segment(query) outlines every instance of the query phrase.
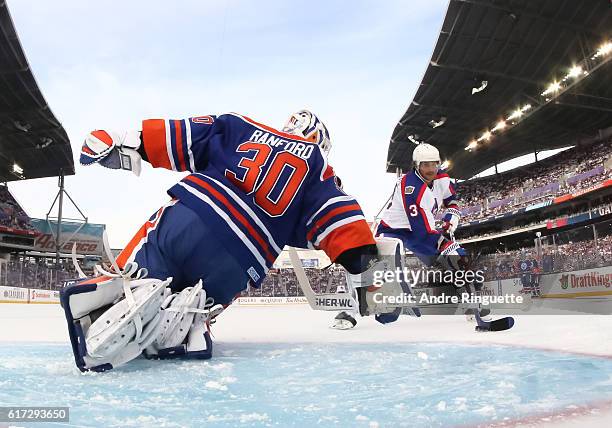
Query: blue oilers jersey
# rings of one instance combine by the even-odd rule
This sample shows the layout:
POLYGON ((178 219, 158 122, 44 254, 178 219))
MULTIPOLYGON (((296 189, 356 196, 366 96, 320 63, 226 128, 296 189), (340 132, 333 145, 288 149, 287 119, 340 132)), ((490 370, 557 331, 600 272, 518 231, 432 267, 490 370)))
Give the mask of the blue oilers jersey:
POLYGON ((375 243, 358 203, 336 186, 333 172, 317 145, 290 134, 283 133, 239 114, 230 113, 218 116, 203 116, 180 120, 151 119, 143 121, 142 139, 147 159, 153 167, 192 172, 167 192, 196 212, 218 235, 228 250, 242 266, 257 288, 285 245, 324 250, 332 261, 348 249, 375 243))

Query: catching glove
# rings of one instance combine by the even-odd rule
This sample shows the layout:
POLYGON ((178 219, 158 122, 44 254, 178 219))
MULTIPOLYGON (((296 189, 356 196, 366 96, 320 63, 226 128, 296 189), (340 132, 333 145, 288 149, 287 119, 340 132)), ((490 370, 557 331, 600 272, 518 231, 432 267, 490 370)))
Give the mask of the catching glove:
POLYGON ((113 169, 122 169, 132 171, 136 176, 140 175, 142 158, 137 151, 141 144, 140 131, 128 131, 120 132, 101 130, 96 130, 89 133, 86 137, 81 150, 80 157, 80 163, 87 166, 95 163, 99 163, 103 166, 113 169))

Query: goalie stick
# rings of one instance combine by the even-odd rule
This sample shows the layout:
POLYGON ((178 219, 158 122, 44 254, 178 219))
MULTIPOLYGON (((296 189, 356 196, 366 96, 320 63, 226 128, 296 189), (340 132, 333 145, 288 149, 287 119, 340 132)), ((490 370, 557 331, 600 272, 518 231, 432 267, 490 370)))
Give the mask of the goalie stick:
MULTIPOLYGON (((351 296, 346 293, 329 293, 316 295, 311 286, 300 259, 295 248, 289 247, 289 254, 297 279, 298 284, 312 309, 324 311, 331 311, 354 310, 358 307, 356 302, 351 296)), ((485 321, 481 317, 477 308, 474 312, 477 325, 475 329, 482 332, 489 331, 502 331, 510 329, 514 324, 514 320, 511 316, 491 321, 485 321)), ((397 306, 402 308, 419 306, 421 305, 402 305, 398 304, 397 306)))
MULTIPOLYGON (((297 279, 298 284, 312 309, 324 311, 344 311, 349 310, 359 312, 359 305, 351 293, 332 293, 316 294, 311 286, 300 259, 295 248, 289 247, 289 254, 297 279)), ((413 304, 409 305, 403 304, 391 304, 390 307, 400 308, 405 315, 416 316, 421 316, 420 310, 417 308, 418 304, 413 304)))
POLYGON ((289 246, 289 254, 299 285, 312 309, 316 310, 329 311, 356 310, 358 309, 357 303, 350 293, 329 293, 316 295, 311 286, 300 259, 295 248, 289 246))
MULTIPOLYGON (((503 331, 508 330, 512 328, 514 324, 514 318, 509 316, 494 320, 488 321, 483 320, 480 314, 480 309, 476 308, 474 311, 475 319, 476 323, 475 330, 479 332, 484 332, 503 331)), ((472 294, 476 294, 476 289, 472 283, 469 288, 472 294)), ((475 261, 479 259, 482 252, 483 251, 479 251, 475 258, 475 261)), ((453 231, 449 235, 454 242, 455 238, 453 231)))

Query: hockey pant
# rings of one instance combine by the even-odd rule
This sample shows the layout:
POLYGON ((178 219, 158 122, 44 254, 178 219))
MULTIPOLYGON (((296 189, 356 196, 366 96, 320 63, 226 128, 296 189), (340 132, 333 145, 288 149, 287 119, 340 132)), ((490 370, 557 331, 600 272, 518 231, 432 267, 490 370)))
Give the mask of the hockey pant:
POLYGON ((122 269, 127 262, 134 261, 141 267, 148 269, 148 277, 164 280, 169 277, 173 278, 170 287, 174 293, 195 285, 201 279, 207 296, 213 299, 216 304, 228 305, 239 293, 247 288, 248 276, 216 235, 201 219, 197 214, 179 201, 172 200, 157 211, 140 229, 117 258, 117 262, 122 269))

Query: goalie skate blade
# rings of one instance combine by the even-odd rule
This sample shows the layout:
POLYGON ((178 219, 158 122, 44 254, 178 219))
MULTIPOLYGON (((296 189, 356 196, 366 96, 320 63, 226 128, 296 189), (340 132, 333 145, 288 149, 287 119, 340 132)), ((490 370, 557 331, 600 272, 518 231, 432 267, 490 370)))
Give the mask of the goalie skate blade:
POLYGON ((122 346, 119 342, 123 341, 126 345, 131 339, 129 332, 129 325, 136 316, 140 316, 148 305, 155 305, 159 308, 164 297, 164 289, 170 282, 165 281, 147 286, 143 286, 134 290, 134 296, 137 303, 130 310, 126 298, 112 307, 93 323, 89 329, 86 336, 86 348, 89 355, 96 358, 103 358, 114 352, 116 348, 122 346), (125 334, 125 337, 121 338, 119 333, 125 334), (119 335, 120 341, 117 341, 119 335))

